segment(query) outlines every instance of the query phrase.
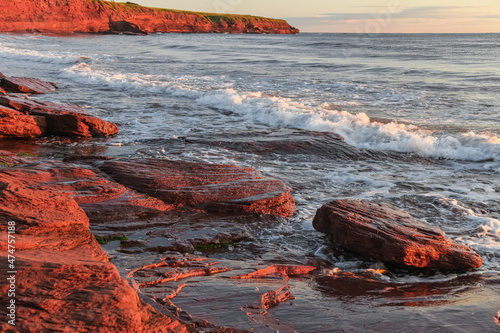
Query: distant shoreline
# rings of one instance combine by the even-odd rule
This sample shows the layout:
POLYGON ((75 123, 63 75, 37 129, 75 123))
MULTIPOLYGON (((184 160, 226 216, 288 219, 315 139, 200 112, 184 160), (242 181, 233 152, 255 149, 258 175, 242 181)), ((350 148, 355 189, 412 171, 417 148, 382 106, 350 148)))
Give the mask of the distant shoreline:
POLYGON ((59 34, 87 33, 96 34, 120 34, 143 35, 154 33, 217 33, 280 34, 298 34, 299 30, 291 26, 284 20, 247 15, 217 14, 174 10, 144 7, 133 3, 123 3, 100 0, 69 0, 56 2, 52 0, 15 0, 0 5, 0 32, 59 34))

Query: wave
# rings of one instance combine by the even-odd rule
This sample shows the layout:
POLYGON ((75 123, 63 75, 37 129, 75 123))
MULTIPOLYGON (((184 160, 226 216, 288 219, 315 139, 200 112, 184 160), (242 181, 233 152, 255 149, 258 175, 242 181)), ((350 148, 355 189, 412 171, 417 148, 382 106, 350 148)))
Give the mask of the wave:
POLYGON ((364 113, 356 114, 334 109, 328 104, 315 105, 314 102, 302 101, 270 95, 260 92, 243 92, 230 88, 207 90, 206 82, 197 78, 169 78, 163 82, 160 77, 148 76, 137 74, 120 74, 97 70, 86 64, 82 63, 65 70, 65 77, 80 83, 98 85, 119 89, 191 98, 198 104, 238 115, 246 120, 274 127, 291 127, 317 131, 329 131, 342 135, 348 143, 360 148, 414 153, 426 157, 474 161, 500 161, 500 137, 494 133, 477 133, 473 132, 444 135, 421 129, 416 126, 394 122, 384 123, 373 121, 364 113))
POLYGON ((63 64, 71 64, 79 61, 82 59, 87 59, 88 57, 72 53, 60 52, 55 53, 53 52, 42 52, 34 50, 22 49, 18 49, 6 46, 0 43, 0 58, 12 60, 19 60, 40 62, 44 63, 63 64))

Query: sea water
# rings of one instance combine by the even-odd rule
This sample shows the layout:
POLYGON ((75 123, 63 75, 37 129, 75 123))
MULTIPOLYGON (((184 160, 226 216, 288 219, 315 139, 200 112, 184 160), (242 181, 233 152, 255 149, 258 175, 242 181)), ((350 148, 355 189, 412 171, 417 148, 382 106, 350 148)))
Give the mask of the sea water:
MULTIPOLYGON (((272 247, 284 255, 307 255, 330 261, 333 267, 353 272, 374 268, 378 264, 354 257, 334 256, 324 251, 327 242, 322 235, 313 230, 311 221, 317 208, 332 199, 361 199, 390 204, 408 211, 415 217, 439 227, 450 237, 473 248, 483 257, 484 265, 476 274, 500 272, 500 34, 304 34, 291 36, 273 35, 166 34, 142 36, 100 36, 54 37, 38 35, 0 34, 0 71, 7 75, 35 77, 60 83, 58 91, 41 99, 83 105, 88 112, 120 125, 120 135, 101 144, 112 146, 138 147, 130 157, 148 156, 203 162, 245 165, 282 180, 291 188, 298 210, 290 220, 270 231, 262 230, 259 241, 282 245, 272 247), (194 145, 184 148, 166 144, 167 140, 241 131, 272 131, 278 128, 294 128, 339 133, 349 145, 379 151, 410 153, 416 159, 353 161, 321 157, 278 154, 265 156, 210 146, 194 145)), ((424 282, 434 279, 453 280, 456 275, 419 276, 404 274, 380 277, 397 283, 424 282)))

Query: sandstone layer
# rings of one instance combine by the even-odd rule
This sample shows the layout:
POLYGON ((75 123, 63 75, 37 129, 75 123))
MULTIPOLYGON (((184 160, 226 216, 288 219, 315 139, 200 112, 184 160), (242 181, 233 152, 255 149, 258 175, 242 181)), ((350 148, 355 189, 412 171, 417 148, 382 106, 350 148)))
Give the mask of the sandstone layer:
POLYGON ((166 203, 178 206, 190 206, 216 213, 246 214, 251 213, 290 216, 295 210, 295 202, 285 184, 279 180, 264 176, 254 169, 228 165, 218 165, 156 159, 133 159, 129 160, 112 160, 99 162, 98 167, 119 183, 162 200, 166 203))

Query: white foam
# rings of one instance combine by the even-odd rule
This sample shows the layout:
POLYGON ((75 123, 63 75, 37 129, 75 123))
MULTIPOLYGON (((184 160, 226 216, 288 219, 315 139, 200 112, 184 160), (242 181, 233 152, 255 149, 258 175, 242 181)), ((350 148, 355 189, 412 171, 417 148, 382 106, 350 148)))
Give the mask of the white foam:
POLYGON ((318 131, 330 131, 342 135, 349 144, 362 148, 414 153, 421 156, 439 158, 476 161, 491 160, 500 161, 500 138, 494 134, 472 132, 454 135, 440 135, 419 129, 417 126, 395 123, 381 123, 373 121, 364 113, 355 114, 344 111, 333 110, 327 105, 316 105, 312 102, 294 100, 287 98, 266 95, 260 92, 240 92, 232 88, 207 91, 203 81, 199 85, 196 81, 183 78, 146 76, 138 74, 118 74, 95 69, 82 62, 66 70, 65 76, 82 83, 102 85, 115 88, 192 98, 201 105, 235 113, 249 121, 275 127, 294 127, 318 131))
POLYGON ((496 219, 492 218, 477 216, 473 215, 470 217, 471 223, 480 223, 477 235, 473 236, 468 236, 460 237, 458 240, 463 242, 482 253, 490 253, 498 256, 500 249, 500 221, 496 219))

